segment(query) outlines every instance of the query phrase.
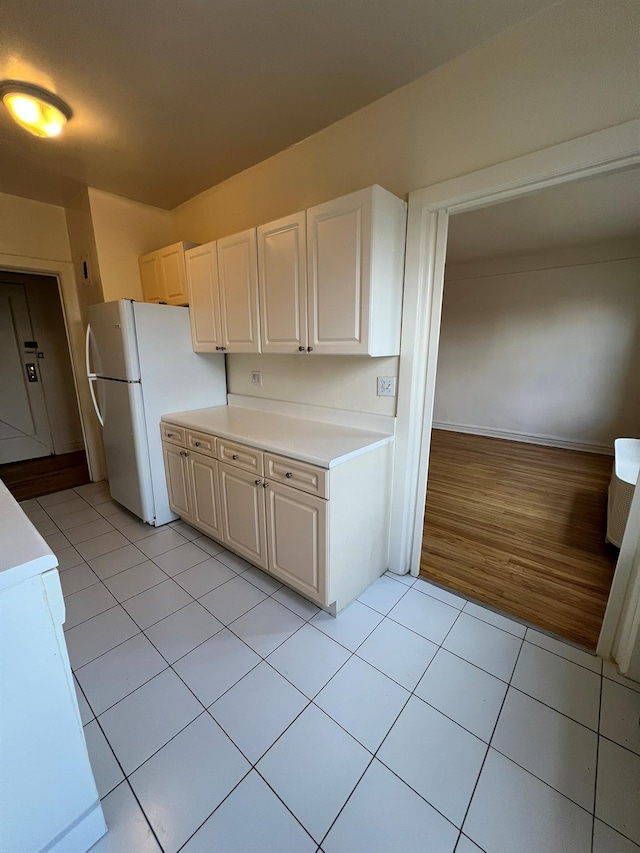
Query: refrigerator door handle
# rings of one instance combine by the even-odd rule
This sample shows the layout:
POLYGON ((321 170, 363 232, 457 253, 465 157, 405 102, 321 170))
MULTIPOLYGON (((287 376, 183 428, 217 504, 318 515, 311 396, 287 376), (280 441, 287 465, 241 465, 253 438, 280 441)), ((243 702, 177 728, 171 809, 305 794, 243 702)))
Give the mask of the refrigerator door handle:
POLYGON ((89 384, 89 388, 95 412, 101 426, 104 427, 104 422, 103 417, 99 409, 93 383, 97 381, 97 377, 94 375, 89 375, 88 378, 89 384))
POLYGON ((86 368, 87 378, 96 375, 92 373, 90 363, 90 348, 91 328, 90 324, 87 324, 85 342, 85 350, 86 368))

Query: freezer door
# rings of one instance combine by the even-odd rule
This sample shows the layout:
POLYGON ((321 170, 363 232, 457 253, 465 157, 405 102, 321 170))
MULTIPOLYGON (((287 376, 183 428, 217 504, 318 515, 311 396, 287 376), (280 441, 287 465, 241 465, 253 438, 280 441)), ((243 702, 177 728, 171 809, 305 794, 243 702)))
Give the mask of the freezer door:
POLYGON ((148 448, 146 435, 141 387, 139 383, 130 383, 112 380, 98 379, 96 383, 99 403, 104 421, 103 436, 111 496, 144 521, 154 523, 155 511, 148 448))
POLYGON ((87 373, 106 378, 134 381, 140 380, 140 370, 133 310, 133 303, 129 300, 120 300, 112 302, 93 305, 88 308, 87 351, 87 373))

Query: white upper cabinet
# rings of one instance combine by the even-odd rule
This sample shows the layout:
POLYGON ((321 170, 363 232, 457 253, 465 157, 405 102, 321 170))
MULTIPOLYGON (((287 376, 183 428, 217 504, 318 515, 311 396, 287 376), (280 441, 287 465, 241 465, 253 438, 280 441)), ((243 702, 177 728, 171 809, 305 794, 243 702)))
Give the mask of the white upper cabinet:
POLYGON ((218 255, 216 242, 212 242, 191 249, 185 253, 186 272, 190 297, 190 317, 193 349, 197 352, 214 352, 223 346, 222 328, 219 295, 218 268, 218 255))
POLYGON ((161 273, 161 268, 159 256, 156 252, 143 256, 139 260, 139 265, 144 301, 152 303, 162 303, 166 302, 166 298, 161 273))
POLYGON ((139 262, 144 302, 164 303, 172 305, 187 305, 189 300, 185 268, 185 251, 194 244, 184 242, 179 242, 140 257, 139 262))
POLYGON ((220 239, 217 243, 220 303, 222 318, 222 331, 225 350, 232 353, 260 352, 260 341, 258 307, 256 229, 249 230, 220 239))
MULTIPOLYGON (((406 224, 406 204, 377 185, 261 226, 187 252, 187 274, 191 296, 193 346, 196 351, 225 351, 231 353, 327 354, 385 356, 399 354, 406 224)), ((151 267, 148 276, 153 283, 151 267)))
POLYGON ((262 352, 291 354, 306 351, 307 345, 306 235, 305 230, 305 213, 304 211, 257 228, 258 252, 258 273, 260 308, 260 324, 262 352))
POLYGON ((399 354, 406 219, 406 204, 377 185, 311 208, 307 212, 308 314, 309 347, 316 353, 383 356, 399 354))

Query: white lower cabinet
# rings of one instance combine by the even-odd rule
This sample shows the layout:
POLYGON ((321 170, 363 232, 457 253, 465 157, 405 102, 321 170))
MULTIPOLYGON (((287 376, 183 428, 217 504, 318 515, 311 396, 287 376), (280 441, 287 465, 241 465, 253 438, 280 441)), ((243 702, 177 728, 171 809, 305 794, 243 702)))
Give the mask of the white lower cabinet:
POLYGON ((327 501, 270 481, 265 491, 266 498, 267 546, 269 557, 269 571, 278 578, 310 598, 322 602, 326 601, 327 501))
POLYGON ((163 441, 163 453, 168 490, 170 507, 176 514, 187 520, 192 520, 192 503, 191 490, 189 486, 188 457, 188 452, 172 443, 163 441))
POLYGON ((225 463, 219 463, 220 485, 223 526, 223 540, 230 548, 257 566, 267 569, 267 556, 263 481, 252 473, 225 463))
POLYGON ((218 460, 188 450, 188 475, 191 486, 192 498, 192 509, 190 517, 190 522, 209 536, 220 539, 223 530, 221 504, 219 491, 218 460))
POLYGON ((163 446, 170 505, 184 520, 334 614, 344 608, 386 569, 392 452, 391 445, 379 447, 329 470, 286 457, 273 455, 249 446, 210 436, 207 454, 190 450, 198 440, 202 448, 203 433, 163 423, 163 446))

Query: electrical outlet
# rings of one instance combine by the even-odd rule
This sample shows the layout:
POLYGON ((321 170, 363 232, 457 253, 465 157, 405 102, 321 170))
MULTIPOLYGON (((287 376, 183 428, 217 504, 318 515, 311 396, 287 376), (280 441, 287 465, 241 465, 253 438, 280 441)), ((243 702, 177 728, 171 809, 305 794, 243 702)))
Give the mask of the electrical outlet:
POLYGON ((262 386, 262 376, 261 371, 252 371, 251 376, 251 381, 252 385, 258 386, 262 386))
POLYGON ((396 394, 396 377, 377 377, 377 396, 387 396, 394 397, 396 394))

